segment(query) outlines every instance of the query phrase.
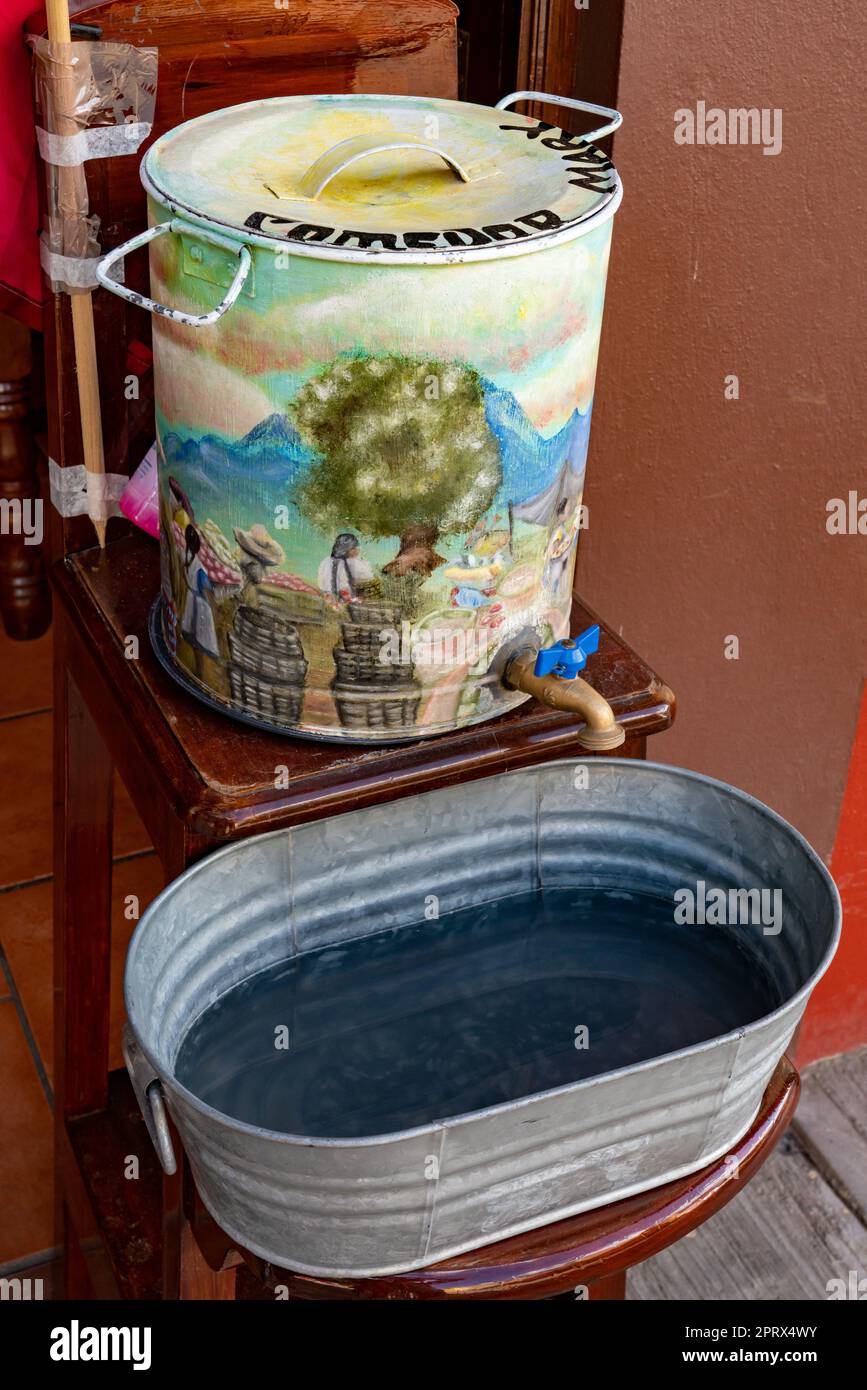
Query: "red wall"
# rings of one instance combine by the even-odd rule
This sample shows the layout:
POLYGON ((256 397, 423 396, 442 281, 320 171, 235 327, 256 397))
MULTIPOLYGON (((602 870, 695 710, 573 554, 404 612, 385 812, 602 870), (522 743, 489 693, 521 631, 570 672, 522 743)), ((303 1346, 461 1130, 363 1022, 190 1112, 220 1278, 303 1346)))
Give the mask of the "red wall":
POLYGON ((844 918, 841 946, 828 973, 818 987, 809 1006, 801 1031, 797 1057, 801 1064, 867 1043, 867 690, 865 686, 860 717, 831 865, 831 869, 841 894, 844 918))

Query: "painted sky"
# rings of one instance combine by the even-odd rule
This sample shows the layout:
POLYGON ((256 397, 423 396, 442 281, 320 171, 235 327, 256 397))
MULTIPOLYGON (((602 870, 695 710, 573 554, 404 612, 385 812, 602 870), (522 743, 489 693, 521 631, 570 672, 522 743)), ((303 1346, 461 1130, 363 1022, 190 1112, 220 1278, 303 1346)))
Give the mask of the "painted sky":
MULTIPOLYGON (((433 267, 387 267, 340 263, 258 251, 255 260, 253 296, 244 295, 214 327, 194 330, 161 317, 153 322, 160 409, 173 427, 241 437, 274 410, 284 409, 301 384, 335 356, 362 347, 371 354, 395 352, 465 361, 502 389, 510 391, 543 438, 557 434, 577 410, 584 414, 592 401, 611 222, 575 241, 537 253, 482 262, 433 267)), ((153 293, 165 302, 199 310, 214 304, 215 286, 180 275, 176 238, 165 238, 152 246, 153 293)))

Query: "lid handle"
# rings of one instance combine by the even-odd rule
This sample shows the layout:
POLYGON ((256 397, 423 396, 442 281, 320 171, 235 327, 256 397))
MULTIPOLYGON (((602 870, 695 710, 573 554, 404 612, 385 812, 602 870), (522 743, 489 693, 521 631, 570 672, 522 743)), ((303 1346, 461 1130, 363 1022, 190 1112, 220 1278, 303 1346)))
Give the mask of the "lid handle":
POLYGON ((605 124, 584 134, 582 138, 588 142, 594 139, 599 139, 611 133, 620 127, 623 119, 621 114, 612 108, 561 96, 535 91, 521 90, 508 95, 496 103, 495 109, 503 110, 519 101, 530 100, 541 102, 546 104, 563 106, 608 118, 605 124))
POLYGON ((372 135, 359 135, 340 142, 328 150, 309 166, 299 183, 299 190, 306 198, 316 199, 334 178, 359 159, 375 154, 393 150, 406 149, 425 151, 443 160, 459 180, 465 183, 470 182, 470 175, 451 155, 436 145, 407 136, 384 137, 372 135))

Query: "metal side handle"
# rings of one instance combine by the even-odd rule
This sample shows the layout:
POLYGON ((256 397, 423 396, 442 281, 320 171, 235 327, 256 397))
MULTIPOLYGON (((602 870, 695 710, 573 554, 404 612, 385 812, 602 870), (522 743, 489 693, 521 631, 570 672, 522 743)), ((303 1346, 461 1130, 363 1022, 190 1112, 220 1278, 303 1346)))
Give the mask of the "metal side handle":
POLYGON ((173 219, 155 225, 110 252, 100 260, 96 268, 96 276, 99 284, 111 292, 148 311, 192 327, 203 327, 215 323, 231 308, 240 294, 252 267, 252 257, 247 247, 215 233, 208 232, 173 219), (164 305, 121 284, 109 274, 112 266, 133 251, 165 234, 182 234, 187 237, 194 238, 229 251, 239 257, 238 268, 230 285, 223 298, 213 310, 200 315, 195 315, 164 305))
POLYGON ((123 1029, 122 1050, 125 1063, 149 1136, 165 1173, 170 1176, 178 1170, 174 1152, 162 1088, 159 1078, 142 1052, 128 1023, 123 1029))
POLYGON ((607 118, 606 123, 599 127, 583 134, 582 138, 588 142, 608 135, 620 127, 623 119, 622 114, 612 108, 561 96, 535 91, 522 90, 509 94, 496 103, 495 109, 504 110, 519 101, 529 100, 571 108, 594 115, 607 118))
POLYGON ((364 157, 393 150, 414 150, 428 152, 445 162, 459 180, 466 183, 470 181, 470 175, 456 159, 439 146, 407 136, 386 137, 365 135, 359 135, 345 140, 330 148, 311 164, 299 181, 298 190, 302 196, 312 199, 317 198, 331 181, 352 164, 364 157))

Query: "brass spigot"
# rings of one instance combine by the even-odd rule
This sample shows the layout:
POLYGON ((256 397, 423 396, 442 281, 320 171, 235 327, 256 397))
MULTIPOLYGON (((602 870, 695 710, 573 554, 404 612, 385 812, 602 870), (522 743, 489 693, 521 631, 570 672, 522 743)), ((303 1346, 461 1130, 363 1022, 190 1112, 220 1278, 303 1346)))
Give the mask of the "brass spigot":
MULTIPOLYGON (((538 652, 532 649, 518 652, 508 660, 501 679, 507 687, 525 692, 552 708, 577 713, 585 720, 585 728, 576 736, 578 744, 587 751, 608 752, 622 745, 625 740, 625 731, 617 724, 611 704, 581 677, 564 678, 554 671, 540 676, 535 673, 538 652)), ((578 644, 567 640, 558 645, 565 649, 578 644)))

